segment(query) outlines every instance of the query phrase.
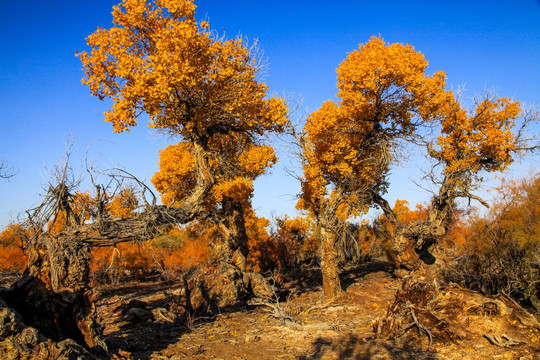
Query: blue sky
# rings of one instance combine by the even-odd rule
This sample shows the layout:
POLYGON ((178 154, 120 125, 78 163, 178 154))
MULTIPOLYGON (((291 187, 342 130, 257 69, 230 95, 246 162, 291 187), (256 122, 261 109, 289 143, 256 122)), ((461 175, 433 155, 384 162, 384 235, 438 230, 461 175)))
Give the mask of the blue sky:
MULTIPOLYGON (((257 38, 269 65, 264 78, 273 93, 303 97, 302 113, 316 110, 324 100, 332 98, 337 91, 335 70, 347 54, 374 35, 380 35, 388 42, 410 43, 428 59, 430 72, 441 70, 447 72, 449 87, 465 86, 470 96, 494 88, 500 96, 510 96, 527 103, 540 102, 540 2, 536 0, 496 1, 304 1, 238 1, 198 0, 198 18, 208 18, 211 28, 225 31, 230 38, 240 33, 251 39, 257 38)), ((11 180, 0 180, 0 228, 37 203, 49 176, 49 171, 64 153, 65 140, 71 133, 74 139, 73 165, 77 170, 81 167, 87 147, 94 142, 90 151, 95 164, 103 169, 112 164, 123 167, 143 179, 149 180, 157 169, 158 151, 172 141, 147 129, 142 121, 131 133, 113 134, 111 125, 103 122, 103 113, 111 105, 91 96, 88 89, 81 84, 82 67, 74 51, 87 49, 85 38, 99 27, 110 27, 112 7, 117 1, 94 0, 2 1, 0 15, 0 160, 8 161, 19 172, 11 180)), ((261 216, 292 214, 299 187, 296 181, 284 173, 283 166, 288 163, 286 152, 280 151, 282 162, 268 175, 257 181, 254 206, 261 216)), ((407 179, 418 177, 418 164, 411 160, 395 170, 388 198, 393 202, 397 197, 414 203, 428 200, 428 195, 407 179)), ((509 172, 518 176, 534 165, 536 159, 530 159, 509 172)))

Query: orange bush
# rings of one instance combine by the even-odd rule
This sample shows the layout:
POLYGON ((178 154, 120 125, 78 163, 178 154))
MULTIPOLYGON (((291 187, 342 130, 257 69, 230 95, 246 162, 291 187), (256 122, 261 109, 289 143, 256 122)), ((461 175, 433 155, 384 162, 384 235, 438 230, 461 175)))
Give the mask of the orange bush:
POLYGON ((536 173, 532 178, 515 181, 503 181, 498 189, 499 195, 485 216, 481 217, 473 217, 463 233, 463 243, 461 247, 461 255, 449 271, 449 278, 475 290, 490 294, 504 293, 513 297, 524 305, 534 309, 540 314, 540 174, 536 173))
POLYGON ((151 273, 160 272, 174 273, 183 272, 207 262, 212 254, 212 249, 210 243, 213 229, 199 223, 195 223, 183 228, 173 227, 162 229, 161 233, 151 240, 142 244, 136 243, 121 243, 114 247, 94 248, 91 253, 91 272, 95 279, 108 281, 114 278, 130 277, 139 278, 151 273))
MULTIPOLYGON (((300 266, 301 263, 309 261, 317 257, 319 247, 318 242, 311 230, 311 224, 308 218, 304 217, 300 217, 290 218, 286 216, 282 218, 276 218, 276 228, 271 236, 267 235, 266 230, 258 237, 250 236, 250 258, 255 259, 258 266, 255 270, 265 271, 278 269, 282 272, 287 272, 300 266)), ((261 218, 258 228, 263 229, 268 226, 268 220, 261 218)))
POLYGON ((28 235, 28 232, 24 230, 20 224, 9 224, 0 235, 0 271, 9 271, 22 272, 27 264, 27 258, 25 253, 26 239, 28 235))
POLYGON ((27 258, 22 249, 15 245, 9 245, 5 246, 0 244, 0 271, 4 271, 17 272, 22 273, 27 263, 27 258))
POLYGON ((154 270, 152 264, 152 259, 148 252, 144 250, 143 246, 138 243, 122 243, 118 244, 114 247, 107 247, 93 248, 91 252, 90 269, 92 276, 96 278, 115 280, 119 280, 126 277, 140 278, 154 270))

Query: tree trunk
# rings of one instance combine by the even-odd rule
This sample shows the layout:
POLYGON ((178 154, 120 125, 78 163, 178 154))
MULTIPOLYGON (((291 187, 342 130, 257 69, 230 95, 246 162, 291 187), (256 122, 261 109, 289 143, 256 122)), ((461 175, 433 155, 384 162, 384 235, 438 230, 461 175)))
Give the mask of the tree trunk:
POLYGON ((245 225, 243 206, 242 204, 230 198, 224 198, 223 203, 224 221, 220 224, 220 228, 223 238, 223 244, 219 254, 221 261, 233 263, 243 272, 245 272, 247 268, 247 258, 249 250, 248 241, 245 225))
POLYGON ((447 183, 448 179, 446 177, 439 190, 439 193, 432 198, 427 219, 415 221, 406 224, 402 224, 386 200, 374 192, 372 194, 373 201, 378 204, 385 214, 396 230, 389 256, 389 260, 397 268, 401 267, 410 270, 418 269, 422 263, 430 265, 434 264, 436 260, 432 253, 433 247, 437 245, 440 239, 447 234, 452 221, 456 196, 451 186, 447 183))
POLYGON ((332 300, 341 294, 342 290, 339 275, 339 256, 336 241, 336 235, 333 231, 329 231, 324 228, 321 228, 322 247, 322 259, 321 268, 323 280, 323 300, 327 302, 332 300))
POLYGON ((29 258, 29 265, 22 277, 6 292, 2 295, 8 306, 16 310, 21 316, 24 324, 36 328, 39 332, 55 342, 71 339, 93 353, 103 355, 108 353, 107 347, 102 338, 102 329, 99 323, 94 304, 95 294, 89 286, 89 269, 88 262, 89 246, 67 238, 51 236, 45 233, 40 236, 39 242, 30 249, 29 258))

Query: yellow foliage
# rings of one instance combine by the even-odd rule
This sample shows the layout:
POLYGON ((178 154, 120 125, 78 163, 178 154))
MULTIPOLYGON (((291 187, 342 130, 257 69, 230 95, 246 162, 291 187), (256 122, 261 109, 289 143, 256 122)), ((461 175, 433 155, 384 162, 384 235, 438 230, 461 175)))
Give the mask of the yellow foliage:
MULTIPOLYGON (((215 184, 212 191, 212 198, 207 201, 214 205, 225 197, 230 198, 238 202, 249 200, 253 192, 253 180, 265 172, 267 168, 272 166, 277 160, 274 150, 271 146, 254 144, 236 136, 231 139, 227 136, 222 136, 213 140, 211 144, 217 151, 217 155, 209 157, 210 170, 214 176, 215 184)), ((197 179, 195 157, 188 143, 182 142, 178 144, 169 146, 160 152, 159 170, 151 180, 156 188, 162 195, 163 202, 169 205, 173 204, 180 205, 185 197, 189 195, 197 183, 197 179)))
MULTIPOLYGON (((515 125, 514 120, 518 118, 521 112, 520 102, 505 98, 494 99, 488 98, 480 102, 469 115, 454 98, 450 98, 441 110, 441 134, 438 138, 436 144, 437 148, 432 150, 431 155, 445 164, 444 174, 448 180, 457 179, 462 180, 457 175, 466 172, 474 175, 482 171, 501 171, 513 162, 513 154, 517 151, 516 138, 512 131, 515 125)), ((455 181, 451 184, 459 189, 468 184, 455 181)))
POLYGON ((111 201, 107 204, 106 208, 110 215, 115 218, 127 218, 135 216, 135 211, 138 207, 138 200, 136 195, 132 189, 128 188, 122 188, 120 192, 113 197, 111 201))
POLYGON ((362 213, 369 204, 370 190, 384 191, 387 185, 386 178, 392 158, 391 145, 395 138, 405 136, 413 132, 418 121, 431 121, 449 96, 444 90, 446 74, 439 72, 431 76, 425 74, 427 63, 422 54, 409 45, 386 44, 382 38, 372 37, 370 41, 348 55, 338 68, 338 91, 339 102, 327 101, 315 112, 308 117, 304 128, 307 143, 305 149, 304 179, 302 183, 302 201, 299 205, 304 208, 314 210, 321 205, 323 197, 330 195, 328 189, 334 189, 341 199, 337 207, 338 216, 343 220, 362 213))
POLYGON ((27 264, 27 259, 26 255, 21 248, 15 245, 0 245, 0 271, 13 271, 21 273, 24 269, 27 264))
POLYGON ((11 224, 4 229, 0 234, 0 271, 11 271, 22 272, 27 264, 27 258, 23 249, 26 245, 26 238, 30 235, 28 231, 25 231, 20 224, 11 224))
POLYGON ((158 192, 162 193, 162 199, 163 203, 170 205, 185 198, 196 185, 195 158, 188 144, 183 142, 175 145, 171 145, 160 151, 159 164, 159 171, 155 173, 151 180, 158 192))
POLYGON ((106 113, 106 121, 111 122, 115 131, 121 132, 137 124, 137 118, 142 110, 150 116, 150 127, 168 129, 188 140, 192 139, 192 134, 205 134, 233 130, 249 131, 259 134, 282 126, 286 115, 286 106, 282 98, 266 97, 268 86, 256 80, 259 69, 251 49, 245 46, 240 38, 235 40, 225 40, 214 35, 206 21, 199 22, 194 18, 196 6, 189 0, 150 1, 134 0, 125 0, 113 9, 113 27, 106 29, 100 28, 86 39, 92 51, 78 53, 85 70, 84 84, 88 85, 93 95, 114 100, 112 109, 106 113))
POLYGON ((113 9, 113 26, 109 29, 99 29, 87 38, 91 51, 78 54, 84 66, 85 76, 83 83, 89 86, 93 96, 113 99, 112 109, 106 113, 106 121, 111 122, 115 131, 122 132, 136 125, 138 116, 144 112, 150 117, 149 127, 164 129, 181 138, 180 144, 170 146, 160 153, 160 169, 151 180, 162 195, 164 204, 180 204, 197 184, 197 171, 201 166, 194 158, 194 143, 204 150, 216 188, 214 192, 216 202, 226 195, 234 199, 247 199, 251 196, 252 180, 263 173, 277 161, 273 148, 256 143, 256 139, 269 131, 281 131, 287 117, 287 106, 282 98, 267 95, 268 86, 257 80, 260 68, 255 49, 245 45, 241 38, 226 40, 210 30, 208 22, 195 20, 195 3, 187 0, 125 0, 113 9))
POLYGON ((229 181, 225 181, 215 186, 213 190, 216 201, 221 202, 224 197, 230 198, 236 201, 240 202, 245 199, 249 199, 251 197, 253 190, 253 184, 252 180, 247 179, 240 177, 236 177, 229 181))

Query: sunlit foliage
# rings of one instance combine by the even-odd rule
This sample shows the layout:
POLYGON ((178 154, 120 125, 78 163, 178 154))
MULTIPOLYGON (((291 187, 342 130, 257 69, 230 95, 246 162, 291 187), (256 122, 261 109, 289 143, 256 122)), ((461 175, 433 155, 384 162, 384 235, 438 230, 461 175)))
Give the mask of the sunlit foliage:
POLYGON ((28 236, 31 235, 19 224, 9 224, 0 234, 0 271, 22 272, 27 264, 26 248, 28 236))
POLYGON ((514 160, 516 152, 520 150, 521 140, 516 134, 515 121, 522 113, 520 102, 505 98, 496 98, 488 97, 478 102, 470 112, 463 110, 460 104, 452 96, 441 110, 440 127, 441 134, 437 139, 434 146, 430 148, 430 155, 444 165, 443 175, 446 179, 446 183, 454 187, 456 191, 462 191, 463 196, 469 194, 470 186, 480 180, 482 172, 504 171, 514 160))
POLYGON ((115 218, 127 218, 135 216, 135 211, 139 205, 139 201, 136 194, 133 189, 129 188, 122 188, 118 193, 114 195, 110 201, 106 204, 106 209, 110 215, 115 218))
POLYGON ((297 206, 312 213, 320 224, 323 247, 323 279, 333 277, 333 285, 324 286, 324 292, 331 291, 330 297, 337 294, 338 273, 337 266, 339 259, 335 245, 344 222, 352 216, 359 216, 368 210, 373 200, 373 194, 384 194, 388 186, 387 175, 394 160, 396 143, 413 135, 418 124, 435 119, 440 108, 449 96, 445 91, 445 74, 440 72, 430 76, 426 74, 427 60, 410 45, 384 43, 382 38, 374 37, 349 54, 338 68, 338 101, 326 101, 321 108, 309 116, 304 127, 304 174, 301 198, 297 206))
POLYGON ((259 77, 264 66, 256 46, 248 46, 242 37, 229 40, 210 29, 208 22, 195 20, 195 3, 188 0, 125 0, 113 9, 113 28, 99 29, 86 39, 92 51, 78 54, 85 68, 83 83, 89 86, 93 95, 114 100, 112 108, 106 115, 106 120, 112 123, 115 131, 120 132, 135 126, 139 115, 145 113, 150 117, 149 127, 163 130, 179 139, 179 143, 160 152, 160 169, 152 179, 165 204, 189 209, 195 215, 220 212, 222 232, 228 234, 229 255, 240 248, 247 249, 246 239, 242 216, 252 196, 254 179, 263 173, 277 161, 273 148, 264 144, 263 136, 270 132, 281 132, 287 117, 287 107, 283 99, 268 94, 268 87, 259 77))
POLYGON ((274 129, 282 123, 286 108, 282 100, 274 97, 266 98, 268 88, 265 84, 256 80, 259 69, 256 57, 240 38, 233 40, 224 40, 211 31, 207 22, 195 20, 195 3, 187 0, 125 0, 113 9, 113 27, 107 30, 100 28, 86 39, 92 51, 78 53, 85 68, 86 77, 83 82, 89 86, 93 95, 114 100, 113 107, 106 115, 106 120, 113 124, 115 131, 122 131, 137 124, 137 118, 142 111, 150 116, 150 126, 167 129, 188 139, 205 134, 210 135, 235 131, 250 131, 261 135, 269 129, 274 129))
MULTIPOLYGON (((213 199, 208 199, 208 205, 213 206, 222 201, 224 197, 240 202, 250 200, 253 190, 253 180, 265 172, 267 167, 272 166, 277 160, 273 148, 265 145, 245 144, 245 146, 239 142, 227 144, 215 144, 220 151, 217 156, 210 159, 210 169, 215 176, 216 185, 213 187, 212 194, 213 199)), ((171 205, 178 205, 196 186, 195 156, 190 150, 189 144, 184 143, 168 146, 168 147, 160 151, 160 170, 153 176, 152 181, 156 188, 162 195, 163 203, 171 205)))
POLYGON ((431 76, 425 74, 427 63, 422 54, 414 50, 413 46, 398 44, 386 44, 382 38, 373 37, 370 41, 348 55, 338 69, 338 91, 339 102, 326 101, 321 108, 309 116, 304 129, 307 135, 308 145, 307 163, 304 168, 305 179, 302 185, 302 207, 313 209, 324 195, 328 195, 328 186, 341 191, 342 200, 351 204, 341 216, 346 219, 351 215, 357 215, 367 209, 366 190, 373 189, 384 192, 387 186, 386 178, 392 155, 390 144, 395 138, 408 136, 414 131, 418 122, 425 120, 431 120, 448 95, 444 93, 445 75, 439 72, 431 76), (362 190, 362 194, 356 190, 362 190))

